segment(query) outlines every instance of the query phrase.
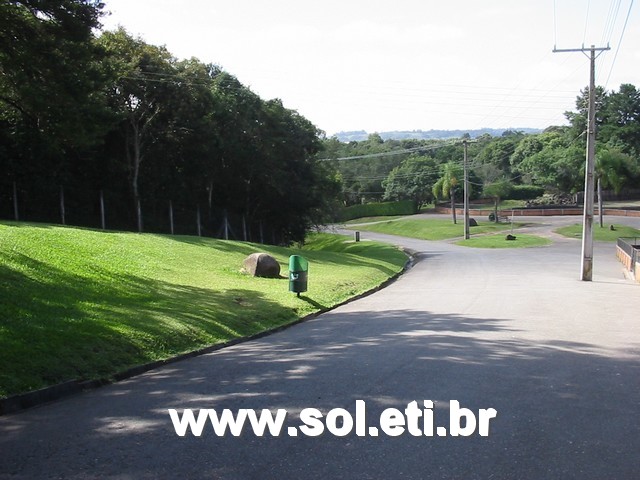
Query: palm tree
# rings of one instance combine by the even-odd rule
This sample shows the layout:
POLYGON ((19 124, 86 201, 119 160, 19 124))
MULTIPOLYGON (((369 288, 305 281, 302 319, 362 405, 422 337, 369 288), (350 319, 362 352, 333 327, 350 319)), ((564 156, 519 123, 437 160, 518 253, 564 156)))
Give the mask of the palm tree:
POLYGON ((455 195, 456 189, 463 175, 462 167, 453 162, 449 162, 443 166, 442 175, 433 186, 433 194, 437 199, 450 197, 451 201, 451 207, 453 223, 457 224, 455 204, 455 195))
POLYGON ((490 197, 494 199, 494 219, 495 223, 499 223, 498 206, 499 208, 500 199, 505 197, 511 192, 512 188, 511 182, 505 178, 500 180, 490 183, 484 185, 483 192, 484 196, 490 197))

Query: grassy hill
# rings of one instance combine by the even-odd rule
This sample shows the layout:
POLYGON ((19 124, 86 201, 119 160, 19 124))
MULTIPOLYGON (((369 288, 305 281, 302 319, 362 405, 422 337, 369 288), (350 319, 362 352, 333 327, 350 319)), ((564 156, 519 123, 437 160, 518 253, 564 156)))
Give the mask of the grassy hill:
POLYGON ((345 237, 321 234, 312 236, 303 250, 193 237, 96 231, 47 225, 0 222, 0 398, 73 379, 107 378, 130 367, 278 327, 321 309, 330 307, 378 285, 401 270, 407 257, 391 246, 369 242, 345 243, 345 237), (240 272, 243 258, 254 252, 267 252, 280 261, 283 279, 254 278, 240 272), (299 253, 309 260, 309 292, 300 298, 288 291, 288 256, 299 253))

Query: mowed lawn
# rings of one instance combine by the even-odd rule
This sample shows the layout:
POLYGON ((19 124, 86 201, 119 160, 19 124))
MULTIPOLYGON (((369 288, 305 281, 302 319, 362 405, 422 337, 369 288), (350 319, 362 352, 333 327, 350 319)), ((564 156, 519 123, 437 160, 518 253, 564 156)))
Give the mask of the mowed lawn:
POLYGON ((103 379, 134 366, 282 326, 308 314, 333 306, 377 286, 402 270, 406 260, 404 253, 390 246, 373 242, 345 243, 346 237, 322 234, 311 236, 303 250, 193 237, 110 232, 45 225, 2 222, 0 228, 0 398, 73 379, 103 379), (242 259, 254 252, 268 252, 280 262, 282 279, 255 278, 241 273, 242 259), (309 262, 309 291, 298 298, 288 291, 288 259, 291 254, 303 255, 309 262))
POLYGON ((456 244, 461 246, 477 248, 528 248, 546 246, 552 243, 550 239, 534 235, 517 233, 516 232, 514 240, 507 240, 505 234, 496 234, 471 237, 470 239, 457 241, 456 244))
MULTIPOLYGON (((593 226, 593 237, 595 241, 614 242, 619 238, 623 237, 640 238, 640 230, 629 226, 617 224, 613 225, 613 230, 611 230, 611 224, 605 224, 604 227, 600 227, 596 219, 593 226)), ((569 226, 558 228, 555 232, 570 238, 582 238, 582 224, 575 224, 569 226)))
MULTIPOLYGON (((370 231, 426 240, 444 240, 464 236, 464 224, 462 216, 459 216, 457 224, 453 224, 451 218, 433 219, 417 219, 407 218, 398 220, 386 221, 382 221, 374 224, 362 225, 347 227, 355 230, 370 231)), ((470 227, 471 234, 482 234, 500 232, 511 228, 511 224, 488 222, 478 222, 478 226, 474 227, 470 227)), ((514 224, 515 228, 523 225, 521 224, 514 224)))

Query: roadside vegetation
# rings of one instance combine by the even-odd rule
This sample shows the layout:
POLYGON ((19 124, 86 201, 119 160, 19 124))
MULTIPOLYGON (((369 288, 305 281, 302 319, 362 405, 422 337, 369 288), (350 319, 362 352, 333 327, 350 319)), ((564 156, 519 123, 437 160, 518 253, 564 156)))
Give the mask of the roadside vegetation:
POLYGON ((538 247, 550 245, 552 242, 550 239, 534 235, 515 233, 515 240, 506 240, 506 235, 502 234, 490 235, 473 237, 467 240, 461 240, 455 243, 461 246, 477 248, 521 248, 538 247))
MULTIPOLYGON (((611 228, 612 224, 606 224, 602 228, 594 224, 593 231, 595 241, 614 242, 621 237, 640 237, 640 230, 626 225, 613 225, 613 231, 611 228)), ((582 238, 582 224, 576 224, 554 230, 557 233, 570 238, 582 238)))
MULTIPOLYGON (((453 225, 449 219, 413 219, 409 218, 398 220, 388 221, 367 225, 360 225, 349 228, 365 231, 370 231, 426 240, 444 240, 464 236, 464 227, 461 223, 453 225)), ((507 230, 511 228, 511 224, 496 223, 490 222, 478 222, 478 227, 471 227, 472 234, 483 234, 507 230)), ((515 227, 519 227, 524 224, 514 224, 515 227)))
POLYGON ((0 223, 0 366, 0 398, 73 379, 107 378, 130 367, 286 325, 304 316, 333 306, 377 286, 402 270, 406 255, 393 247, 373 242, 349 243, 346 237, 324 234, 311 235, 303 249, 277 247, 193 237, 96 231, 39 224, 0 223), (274 256, 281 265, 281 279, 255 278, 241 273, 242 260, 253 252, 265 252, 274 256), (288 257, 292 254, 302 254, 310 263, 308 292, 299 298, 288 290, 288 257))

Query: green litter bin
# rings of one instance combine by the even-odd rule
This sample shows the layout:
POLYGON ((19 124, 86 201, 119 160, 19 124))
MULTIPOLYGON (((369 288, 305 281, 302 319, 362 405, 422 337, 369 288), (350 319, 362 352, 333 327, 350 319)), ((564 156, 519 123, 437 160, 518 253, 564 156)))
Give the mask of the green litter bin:
POLYGON ((307 292, 308 270, 308 261, 301 256, 297 255, 291 255, 289 261, 289 291, 296 293, 299 297, 301 292, 307 292))

